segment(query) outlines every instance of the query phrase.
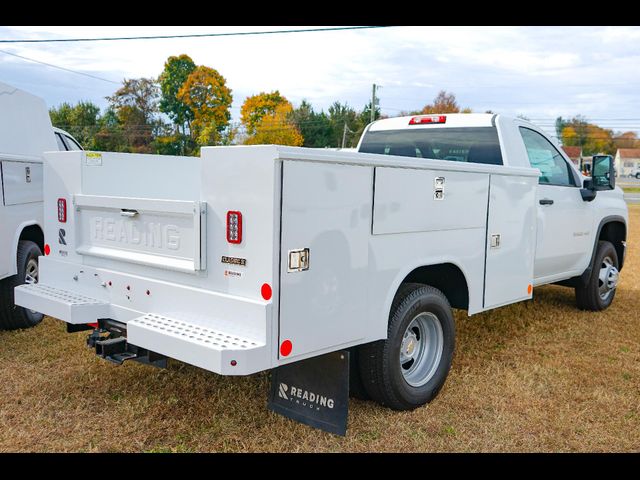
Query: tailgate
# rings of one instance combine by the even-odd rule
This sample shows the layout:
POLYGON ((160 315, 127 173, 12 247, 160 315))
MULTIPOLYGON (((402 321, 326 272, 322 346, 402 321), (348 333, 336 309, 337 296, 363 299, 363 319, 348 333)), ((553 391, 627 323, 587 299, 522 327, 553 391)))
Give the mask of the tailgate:
POLYGON ((76 236, 77 253, 184 272, 197 272, 206 268, 205 262, 206 257, 204 236, 206 231, 206 203, 198 201, 139 198, 77 194, 72 197, 76 213, 76 236))

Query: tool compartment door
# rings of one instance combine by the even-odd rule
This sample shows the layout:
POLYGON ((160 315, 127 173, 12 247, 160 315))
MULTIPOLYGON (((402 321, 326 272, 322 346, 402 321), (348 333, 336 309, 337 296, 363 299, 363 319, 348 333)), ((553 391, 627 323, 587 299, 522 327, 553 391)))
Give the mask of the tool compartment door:
POLYGON ((2 187, 4 195, 4 205, 7 206, 30 203, 41 202, 43 198, 43 168, 41 163, 6 161, 2 161, 2 187))
POLYGON ((371 226, 373 171, 371 167, 291 161, 284 160, 283 165, 281 253, 280 274, 280 286, 279 346, 286 340, 291 341, 292 349, 288 358, 326 350, 336 350, 339 346, 364 337, 367 286, 368 244, 371 226), (290 266, 290 252, 308 249, 308 269, 290 268, 299 266, 296 254, 292 253, 290 266))
POLYGON ((489 206, 487 224, 485 284, 484 308, 487 309, 531 298, 532 294, 529 287, 533 282, 533 274, 536 233, 536 217, 535 190, 538 178, 500 175, 491 175, 490 180, 489 206))

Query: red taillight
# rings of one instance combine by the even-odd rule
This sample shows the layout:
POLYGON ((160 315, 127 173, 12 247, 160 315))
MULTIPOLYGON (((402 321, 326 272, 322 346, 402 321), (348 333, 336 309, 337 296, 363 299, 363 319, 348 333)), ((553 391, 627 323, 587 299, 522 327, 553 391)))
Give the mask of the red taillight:
POLYGON ((237 211, 227 211, 227 231, 226 233, 228 242, 234 244, 240 244, 242 241, 242 216, 241 212, 237 211))
POLYGON ((57 202, 58 216, 58 221, 62 223, 66 223, 67 219, 67 206, 66 199, 62 198, 59 198, 57 202))
POLYGON ((422 116, 412 117, 408 125, 432 124, 446 123, 446 115, 430 115, 428 116, 422 116))

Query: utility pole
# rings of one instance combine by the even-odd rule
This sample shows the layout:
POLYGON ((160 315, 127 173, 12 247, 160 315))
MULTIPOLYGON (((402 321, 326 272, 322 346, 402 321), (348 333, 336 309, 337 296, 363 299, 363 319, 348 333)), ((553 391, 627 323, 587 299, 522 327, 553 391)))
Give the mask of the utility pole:
POLYGON ((371 109, 371 122, 375 122, 375 115, 376 95, 376 85, 374 82, 372 90, 371 109))
POLYGON ((347 122, 345 121, 344 125, 342 141, 342 144, 341 148, 344 149, 345 147, 346 142, 346 138, 347 132, 351 133, 355 133, 349 129, 347 125, 347 122))

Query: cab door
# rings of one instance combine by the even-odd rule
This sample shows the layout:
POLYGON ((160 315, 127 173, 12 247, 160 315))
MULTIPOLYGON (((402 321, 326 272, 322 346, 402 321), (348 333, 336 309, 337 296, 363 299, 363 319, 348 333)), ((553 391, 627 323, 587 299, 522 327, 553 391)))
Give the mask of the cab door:
POLYGON ((551 142, 540 133, 528 127, 520 126, 520 131, 531 166, 539 169, 541 173, 536 195, 537 217, 537 230, 534 277, 536 283, 541 283, 571 274, 584 269, 584 259, 588 257, 593 245, 591 228, 593 216, 592 205, 582 199, 579 182, 568 162, 551 142))

